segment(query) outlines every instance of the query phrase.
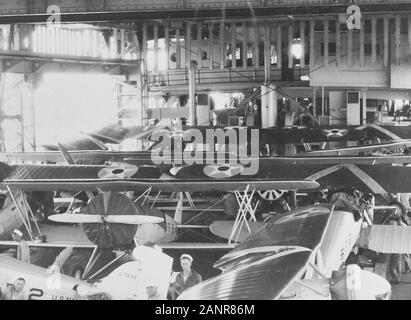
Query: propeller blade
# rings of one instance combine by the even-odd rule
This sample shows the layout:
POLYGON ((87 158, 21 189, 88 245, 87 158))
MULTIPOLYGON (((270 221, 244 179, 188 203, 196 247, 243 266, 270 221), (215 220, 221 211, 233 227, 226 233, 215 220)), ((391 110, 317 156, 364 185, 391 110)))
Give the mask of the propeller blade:
POLYGON ((136 225, 143 224, 151 224, 160 223, 164 221, 164 219, 163 218, 145 215, 109 215, 104 217, 105 221, 109 223, 130 224, 136 225))
POLYGON ((103 223, 103 218, 107 223, 128 224, 134 225, 159 223, 163 221, 162 218, 144 215, 107 215, 103 216, 99 215, 77 214, 56 214, 48 217, 48 219, 55 222, 68 223, 103 223))

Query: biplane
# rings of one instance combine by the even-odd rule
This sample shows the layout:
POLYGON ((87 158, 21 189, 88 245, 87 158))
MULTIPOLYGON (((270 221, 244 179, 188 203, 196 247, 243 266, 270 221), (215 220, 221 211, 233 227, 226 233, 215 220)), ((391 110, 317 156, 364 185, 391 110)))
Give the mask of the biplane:
MULTIPOLYGON (((56 165, 19 165, 11 167, 4 164, 4 174, 12 170, 10 177, 19 172, 24 174, 17 179, 21 182, 17 186, 10 180, 4 179, 3 184, 6 188, 14 207, 14 222, 20 220, 20 224, 24 226, 31 240, 30 245, 34 245, 36 232, 40 237, 46 229, 49 242, 55 244, 61 242, 66 244, 76 245, 80 239, 88 244, 93 246, 90 260, 93 261, 100 249, 128 247, 136 238, 141 243, 169 242, 175 239, 174 234, 176 228, 189 228, 189 225, 180 226, 172 219, 166 217, 164 223, 158 220, 159 214, 155 214, 155 208, 148 209, 138 203, 137 199, 133 201, 125 195, 116 192, 137 191, 141 192, 140 198, 147 196, 151 191, 178 192, 207 191, 212 190, 232 192, 238 192, 239 199, 248 199, 247 191, 243 194, 240 190, 252 188, 256 190, 271 188, 290 189, 310 189, 319 187, 316 182, 308 180, 281 179, 252 180, 244 178, 231 181, 209 178, 205 180, 178 179, 173 176, 171 167, 167 174, 155 166, 143 166, 123 165, 118 167, 108 166, 56 165), (26 193, 32 191, 54 191, 59 190, 73 192, 86 191, 90 199, 85 209, 86 214, 60 214, 50 218, 56 221, 68 223, 72 226, 79 223, 87 226, 84 230, 86 237, 80 231, 66 232, 60 232, 63 228, 67 229, 67 225, 63 226, 54 225, 51 227, 37 222, 26 199, 26 193), (128 217, 120 223, 121 212, 134 217, 128 217), (112 226, 113 218, 118 226, 112 226), (125 221, 134 222, 127 226, 125 221), (135 227, 149 221, 143 226, 135 227), (95 178, 91 178, 94 171, 95 178), (55 233, 55 237, 48 236, 55 233), (111 217, 114 211, 116 216, 111 217), (33 170, 31 174, 27 170, 33 170)), ((13 245, 4 241, 2 245, 13 245)), ((83 275, 88 271, 86 266, 83 275)), ((244 208, 245 212, 251 208, 244 208)))
POLYGON ((144 247, 138 246, 133 251, 133 260, 124 263, 117 268, 107 276, 97 282, 91 283, 73 278, 55 271, 50 268, 46 269, 38 266, 26 263, 0 254, 0 285, 4 288, 8 286, 13 286, 13 281, 19 278, 25 279, 25 291, 27 300, 71 300, 76 299, 89 300, 87 299, 143 300, 147 299, 146 286, 156 286, 160 299, 166 299, 172 268, 172 258, 162 252, 160 248, 144 247))
POLYGON ((355 245, 385 253, 407 253, 411 251, 410 240, 411 233, 407 227, 403 227, 367 224, 364 228, 364 222, 368 220, 364 211, 360 216, 329 204, 303 207, 291 212, 268 219, 260 230, 254 233, 215 263, 214 267, 222 270, 221 274, 188 289, 180 295, 178 299, 227 300, 256 299, 260 300, 271 299, 348 299, 353 300, 374 299, 388 299, 390 295, 390 284, 382 277, 368 271, 361 270, 358 265, 351 265, 341 268, 355 245))

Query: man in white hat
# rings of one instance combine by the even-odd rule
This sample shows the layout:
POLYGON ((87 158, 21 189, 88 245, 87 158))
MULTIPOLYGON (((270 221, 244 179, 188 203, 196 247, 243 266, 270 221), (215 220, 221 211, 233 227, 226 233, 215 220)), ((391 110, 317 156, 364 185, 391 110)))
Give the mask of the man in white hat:
POLYGON ((182 292, 191 287, 201 282, 203 277, 191 268, 193 260, 192 256, 188 254, 184 254, 180 256, 180 261, 182 272, 179 272, 176 277, 175 282, 171 285, 169 290, 173 300, 177 298, 182 292))
POLYGON ((18 229, 14 229, 13 233, 12 231, 12 235, 13 241, 19 242, 18 243, 17 254, 17 259, 18 259, 27 263, 30 263, 30 252, 29 247, 26 241, 23 240, 23 233, 18 229))

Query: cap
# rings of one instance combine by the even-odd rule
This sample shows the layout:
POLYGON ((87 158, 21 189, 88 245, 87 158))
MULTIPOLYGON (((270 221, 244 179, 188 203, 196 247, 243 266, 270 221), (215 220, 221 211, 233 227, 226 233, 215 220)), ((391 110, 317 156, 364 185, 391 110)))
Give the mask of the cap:
POLYGON ((23 233, 19 230, 18 229, 14 229, 13 232, 13 234, 15 234, 21 237, 23 237, 23 233))
POLYGON ((187 259, 191 262, 193 262, 193 259, 191 255, 187 254, 183 254, 182 256, 181 254, 180 260, 185 259, 187 259))

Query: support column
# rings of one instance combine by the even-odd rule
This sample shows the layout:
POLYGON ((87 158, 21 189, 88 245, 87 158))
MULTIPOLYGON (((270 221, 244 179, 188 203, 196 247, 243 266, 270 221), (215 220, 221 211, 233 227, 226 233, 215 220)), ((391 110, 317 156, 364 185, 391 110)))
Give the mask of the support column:
POLYGON ((292 48, 293 40, 293 33, 294 31, 293 24, 290 24, 288 27, 288 68, 293 68, 294 65, 292 48))
POLYGON ((176 69, 180 69, 181 67, 181 52, 180 35, 180 28, 176 28, 176 69))
POLYGON ((165 41, 165 51, 166 59, 165 64, 166 62, 166 67, 165 65, 166 70, 169 70, 169 65, 170 53, 170 49, 169 28, 168 23, 166 23, 164 27, 165 41))
POLYGON ((360 39, 359 58, 359 64, 361 67, 364 66, 365 60, 365 41, 364 36, 365 20, 363 19, 361 20, 360 39))
POLYGON ((224 22, 220 22, 220 60, 220 69, 224 69, 225 67, 225 30, 225 26, 224 22))
POLYGON ((347 57, 348 67, 351 67, 352 65, 352 61, 353 45, 353 41, 352 30, 348 30, 347 33, 348 41, 348 55, 347 57))
POLYGON ((372 64, 374 67, 377 63, 377 54, 376 50, 377 42, 377 18, 372 16, 371 21, 371 56, 372 64))
POLYGON ((253 46, 254 50, 253 58, 254 66, 258 67, 259 65, 259 34, 258 25, 256 24, 253 29, 254 29, 254 42, 253 46))
POLYGON ((269 83, 271 80, 271 76, 270 49, 271 38, 270 31, 270 26, 271 25, 267 24, 264 27, 264 68, 265 80, 265 84, 269 83))
POLYGON ((367 89, 363 89, 362 92, 362 114, 360 115, 361 117, 361 123, 359 124, 363 125, 367 123, 366 119, 367 101, 367 89))
POLYGON ((236 67, 236 47, 237 49, 236 42, 236 24, 234 21, 231 25, 231 45, 232 63, 232 69, 235 69, 236 67))
POLYGON ((269 88, 269 101, 268 120, 268 126, 271 127, 277 127, 278 109, 278 96, 275 85, 270 85, 269 88))
POLYGON ((315 49, 314 45, 315 41, 314 32, 315 21, 314 20, 310 20, 310 54, 309 52, 310 57, 309 62, 310 60, 310 68, 314 68, 315 62, 315 49))
MULTIPOLYGON (((118 58, 119 56, 118 43, 118 30, 117 28, 113 28, 113 46, 112 51, 115 55, 115 58, 118 58)), ((77 41, 74 41, 77 46, 76 50, 75 48, 75 53, 78 53, 79 51, 78 46, 79 46, 77 41)), ((49 31, 47 27, 48 33, 48 39, 50 39, 51 33, 51 28, 49 31)), ((49 50, 47 51, 50 52, 50 44, 48 41, 47 46, 49 50)))
POLYGON ((198 55, 197 64, 198 69, 201 69, 202 67, 202 25, 201 23, 197 23, 196 25, 197 37, 197 51, 198 55))
POLYGON ((313 87, 313 99, 312 97, 313 101, 312 99, 313 111, 313 116, 316 117, 316 102, 317 94, 316 94, 317 92, 316 87, 313 87))
POLYGON ((321 112, 321 116, 324 116, 325 114, 325 89, 323 85, 322 87, 322 100, 321 109, 322 107, 321 112))
POLYGON ((408 25, 408 61, 410 64, 411 60, 411 15, 408 15, 407 19, 408 25))
POLYGON ((340 25, 339 21, 336 21, 335 29, 336 31, 336 62, 337 66, 341 66, 341 59, 342 45, 341 34, 340 25))
POLYGON ((158 57, 159 57, 158 53, 159 49, 158 42, 158 24, 154 24, 153 28, 154 40, 154 73, 157 74, 158 74, 158 67, 159 61, 158 57))
POLYGON ((189 109, 190 125, 192 126, 196 126, 197 124, 196 105, 195 101, 196 89, 195 79, 196 71, 196 61, 192 61, 190 62, 189 75, 189 109))
POLYGON ((388 49, 389 39, 389 29, 388 31, 389 23, 389 19, 388 17, 384 17, 383 20, 384 32, 384 52, 383 57, 384 67, 387 67, 388 65, 388 53, 389 47, 388 49))
POLYGON ((304 68, 305 66, 305 21, 303 20, 301 21, 300 22, 300 37, 301 51, 301 55, 300 64, 301 68, 304 68))
POLYGON ((323 22, 324 38, 324 66, 327 67, 329 62, 329 22, 330 21, 326 20, 323 22))
POLYGON ((213 28, 214 24, 212 23, 210 23, 209 26, 209 69, 213 69, 214 65, 214 53, 213 48, 214 48, 213 44, 214 40, 213 28))
POLYGON ((186 29, 185 46, 185 50, 186 64, 186 68, 190 68, 191 62, 191 28, 192 30, 191 22, 186 22, 186 29))
POLYGON ((142 27, 142 31, 143 35, 142 38, 142 54, 143 60, 142 64, 141 81, 141 99, 142 103, 141 114, 141 118, 144 124, 146 123, 143 119, 147 119, 148 97, 149 93, 148 92, 148 87, 147 64, 147 22, 144 22, 142 27))
POLYGON ((262 128, 277 126, 278 110, 278 106, 277 102, 278 94, 277 96, 276 86, 271 84, 261 85, 261 120, 262 128))
POLYGON ((148 23, 144 22, 142 28, 142 49, 143 67, 143 73, 146 74, 147 70, 147 24, 148 23))
POLYGON ((400 64, 400 52, 401 34, 401 17, 400 15, 396 15, 395 18, 395 64, 398 65, 400 64))
POLYGON ((247 57, 248 45, 247 28, 246 22, 243 22, 242 28, 243 32, 243 37, 242 54, 243 68, 247 68, 247 57))
MULTIPOLYGON (((124 29, 120 29, 120 58, 122 58, 123 60, 125 53, 125 31, 124 29)), ((87 50, 86 49, 85 47, 83 52, 87 50)), ((60 50, 58 47, 57 50, 60 50)))
POLYGON ((277 40, 276 38, 277 46, 277 67, 281 69, 282 61, 282 28, 279 24, 279 26, 277 26, 277 40))

